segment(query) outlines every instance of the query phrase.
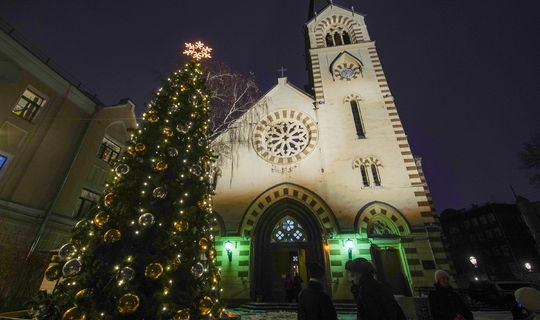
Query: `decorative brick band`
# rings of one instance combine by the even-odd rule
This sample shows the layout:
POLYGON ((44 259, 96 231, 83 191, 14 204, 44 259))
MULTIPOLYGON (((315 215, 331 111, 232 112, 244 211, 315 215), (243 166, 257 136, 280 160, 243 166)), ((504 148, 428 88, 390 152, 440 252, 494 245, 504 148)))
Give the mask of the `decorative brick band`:
POLYGON ((315 30, 315 38, 317 47, 325 47, 326 45, 324 38, 328 32, 333 32, 339 29, 345 30, 349 33, 352 43, 357 43, 365 40, 361 27, 356 21, 351 18, 346 16, 336 15, 332 15, 322 20, 316 25, 315 30))

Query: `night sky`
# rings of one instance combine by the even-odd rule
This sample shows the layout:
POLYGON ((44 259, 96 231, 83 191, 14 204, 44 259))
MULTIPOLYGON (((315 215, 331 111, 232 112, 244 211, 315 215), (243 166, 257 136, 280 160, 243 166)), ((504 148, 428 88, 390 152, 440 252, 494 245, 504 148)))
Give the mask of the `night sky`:
MULTIPOLYGON (((436 0, 368 0, 358 1, 335 0, 345 8, 354 5, 355 11, 365 14, 369 33, 376 42, 380 57, 414 154, 423 157, 426 176, 439 212, 447 208, 464 208, 476 203, 513 201, 510 185, 520 194, 533 200, 540 200, 540 189, 530 185, 528 180, 532 173, 524 170, 518 156, 523 144, 540 131, 540 2, 536 0, 492 1, 436 0)), ((215 57, 241 73, 253 72, 263 93, 277 82, 277 69, 284 65, 290 81, 301 88, 307 83, 304 50, 304 26, 308 12, 308 0, 166 1, 162 0, 146 1, 95 0, 89 1, 1 0, 0 16, 92 91, 106 104, 113 104, 128 96, 136 103, 141 114, 143 104, 160 85, 160 79, 178 63, 178 54, 184 42, 202 40, 214 48, 215 57)))

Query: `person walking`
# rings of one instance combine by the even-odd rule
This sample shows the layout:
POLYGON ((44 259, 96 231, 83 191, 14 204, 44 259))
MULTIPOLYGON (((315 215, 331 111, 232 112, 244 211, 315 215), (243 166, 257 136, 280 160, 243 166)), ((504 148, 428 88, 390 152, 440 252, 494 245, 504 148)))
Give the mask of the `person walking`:
POLYGON ((450 278, 447 272, 443 270, 437 270, 435 273, 435 290, 430 292, 429 297, 429 306, 430 312, 434 320, 470 320, 474 319, 472 312, 468 309, 463 301, 450 285, 450 278))
POLYGON ((362 257, 356 259, 347 261, 345 268, 349 272, 348 277, 353 283, 351 289, 357 305, 357 320, 397 320, 406 319, 404 314, 394 297, 389 287, 373 278, 375 270, 370 262, 362 257))
POLYGON ((325 275, 325 271, 319 264, 313 263, 306 263, 306 267, 308 271, 309 280, 306 288, 301 291, 298 297, 298 307, 297 320, 338 320, 337 315, 330 296, 324 291, 325 275))

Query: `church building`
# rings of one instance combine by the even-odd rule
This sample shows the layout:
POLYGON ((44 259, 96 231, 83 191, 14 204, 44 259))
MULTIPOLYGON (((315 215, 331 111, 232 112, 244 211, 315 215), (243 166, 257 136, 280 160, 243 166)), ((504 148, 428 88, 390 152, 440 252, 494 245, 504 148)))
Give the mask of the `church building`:
MULTIPOLYGON (((440 229, 435 220, 434 209, 419 158, 413 155, 379 59, 375 42, 370 37, 362 14, 330 3, 314 14, 305 25, 311 90, 305 92, 287 81, 284 77, 247 112, 213 142, 213 148, 219 156, 214 174, 215 194, 213 205, 216 215, 216 248, 224 286, 223 299, 281 302, 285 297, 285 276, 298 273, 307 283, 305 262, 317 262, 326 269, 328 285, 334 300, 352 299, 345 269, 346 260, 363 257, 371 261, 377 270, 377 277, 390 285, 396 295, 418 295, 417 287, 432 286, 434 270, 449 268, 440 238, 440 229)), ((314 12, 312 0, 310 12, 314 12)))

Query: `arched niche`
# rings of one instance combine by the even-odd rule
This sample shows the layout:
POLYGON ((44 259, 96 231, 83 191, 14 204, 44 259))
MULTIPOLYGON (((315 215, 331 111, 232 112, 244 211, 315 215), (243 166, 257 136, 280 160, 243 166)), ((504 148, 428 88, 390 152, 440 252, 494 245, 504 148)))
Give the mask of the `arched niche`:
POLYGON ((363 236, 371 238, 390 238, 408 235, 412 232, 408 222, 401 212, 394 207, 384 202, 375 201, 364 206, 357 214, 354 225, 355 227, 355 231, 363 236))
POLYGON ((350 81, 358 78, 363 76, 363 64, 361 60, 353 55, 346 51, 342 51, 331 63, 329 69, 329 71, 332 75, 334 81, 337 79, 341 80, 350 81))

